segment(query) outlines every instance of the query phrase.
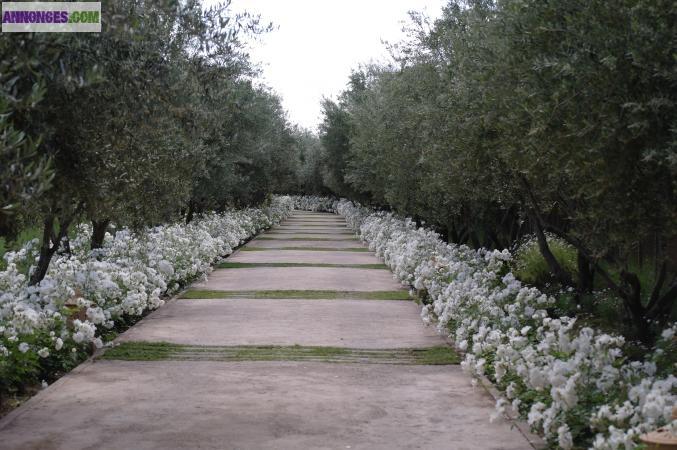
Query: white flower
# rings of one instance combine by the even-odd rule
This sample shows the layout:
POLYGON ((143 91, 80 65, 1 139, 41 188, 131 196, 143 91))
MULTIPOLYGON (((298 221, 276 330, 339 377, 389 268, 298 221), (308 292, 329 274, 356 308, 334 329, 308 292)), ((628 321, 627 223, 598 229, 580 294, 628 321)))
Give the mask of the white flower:
POLYGON ((468 346, 468 341, 466 340, 461 340, 457 345, 457 346, 459 350, 464 352, 467 350, 468 346))
POLYGON ((28 344, 23 342, 19 344, 18 349, 21 353, 26 353, 29 349, 30 348, 28 344))
POLYGON ((561 448, 565 450, 570 450, 573 446, 573 439, 570 431, 568 425, 564 424, 557 429, 558 443, 561 448))
POLYGON ((48 357, 50 353, 48 348, 42 348, 37 352, 39 356, 43 358, 47 358, 48 357))
POLYGON ((55 342, 55 349, 58 351, 62 349, 63 345, 63 341, 61 338, 57 338, 55 342))
POLYGON ((169 261, 163 259, 163 260, 159 261, 158 264, 158 269, 164 274, 169 277, 171 277, 174 273, 174 269, 172 265, 169 261))

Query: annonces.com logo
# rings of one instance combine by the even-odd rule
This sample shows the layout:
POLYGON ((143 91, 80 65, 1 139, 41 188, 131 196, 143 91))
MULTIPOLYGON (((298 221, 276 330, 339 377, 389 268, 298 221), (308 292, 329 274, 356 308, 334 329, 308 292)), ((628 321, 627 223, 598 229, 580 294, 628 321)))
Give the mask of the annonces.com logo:
POLYGON ((2 2, 2 32, 101 32, 101 2, 2 2))

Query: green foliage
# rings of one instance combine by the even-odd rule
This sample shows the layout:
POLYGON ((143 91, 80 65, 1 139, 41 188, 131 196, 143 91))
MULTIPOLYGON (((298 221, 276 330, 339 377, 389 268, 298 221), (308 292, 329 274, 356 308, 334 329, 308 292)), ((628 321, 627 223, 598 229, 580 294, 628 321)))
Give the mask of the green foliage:
POLYGON ((27 242, 34 240, 40 241, 41 233, 41 229, 37 227, 31 227, 19 231, 16 237, 11 241, 7 240, 6 238, 0 237, 0 270, 4 269, 6 263, 3 257, 6 252, 11 251, 17 251, 24 247, 27 242))
POLYGON ((299 130, 296 135, 299 151, 299 162, 297 175, 299 192, 317 195, 324 195, 329 192, 324 183, 324 166, 326 159, 324 148, 317 136, 306 130, 299 130))
MULTIPOLYGON (((514 253, 512 272, 517 278, 526 283, 539 286, 543 286, 554 281, 550 270, 545 260, 542 255, 534 238, 531 236, 523 240, 514 253)), ((576 273, 577 269, 577 257, 576 250, 570 245, 555 236, 549 235, 547 240, 551 251, 562 267, 570 273, 576 273)))
POLYGON ((69 226, 84 220, 93 222, 92 249, 100 246, 109 224, 139 228, 183 217, 189 221, 195 213, 263 203, 271 192, 295 192, 298 188, 300 167, 312 150, 317 154, 320 147, 316 137, 301 133, 289 124, 278 96, 256 82, 257 71, 252 68, 241 40, 243 34, 255 35, 271 30, 254 15, 232 13, 229 2, 206 8, 198 0, 174 1, 123 0, 102 4, 102 33, 5 33, 0 40, 0 236, 12 242, 21 228, 42 225, 40 260, 30 282, 39 283, 69 226))
POLYGON ((365 67, 350 77, 349 86, 336 103, 325 101, 320 137, 327 156, 325 183, 334 193, 391 209, 433 226, 449 240, 474 247, 509 248, 525 236, 549 231, 571 247, 537 245, 543 259, 530 252, 521 276, 539 284, 550 278, 585 295, 602 281, 624 303, 627 316, 635 323, 638 338, 650 342, 648 323, 666 323, 677 295, 676 262, 672 249, 677 241, 677 101, 675 59, 677 52, 677 8, 668 0, 546 2, 535 0, 515 2, 450 0, 439 19, 430 24, 421 16, 413 15, 408 40, 393 47, 394 64, 365 67), (654 264, 663 275, 642 279, 633 261, 650 247, 654 264))

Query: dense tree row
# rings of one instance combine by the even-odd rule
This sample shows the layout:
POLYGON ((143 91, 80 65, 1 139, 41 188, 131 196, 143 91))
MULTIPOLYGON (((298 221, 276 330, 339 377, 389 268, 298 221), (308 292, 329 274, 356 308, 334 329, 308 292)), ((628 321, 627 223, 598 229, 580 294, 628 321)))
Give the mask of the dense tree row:
POLYGON ((188 220, 201 211, 260 203, 272 192, 292 192, 298 189, 299 173, 304 170, 303 153, 309 144, 306 134, 290 126, 278 98, 259 83, 242 44, 242 35, 263 33, 270 29, 248 14, 234 15, 227 4, 205 10, 198 0, 172 1, 123 0, 103 3, 102 19, 103 33, 9 33, 0 35, 0 236, 10 241, 24 228, 39 225, 43 230, 41 257, 31 282, 40 282, 55 251, 68 251, 67 232, 76 222, 87 221, 93 224, 92 248, 99 247, 110 224, 137 227, 183 218, 188 220))
POLYGON ((523 235, 534 233, 541 253, 558 284, 575 288, 581 298, 594 287, 610 288, 634 323, 638 337, 649 342, 653 323, 666 321, 674 307, 677 288, 677 7, 669 0, 601 0, 547 1, 453 0, 433 25, 415 15, 409 41, 392 48, 396 63, 389 66, 371 66, 353 74, 348 87, 337 102, 325 101, 321 138, 326 156, 324 182, 334 193, 392 209, 433 225, 453 242, 500 248, 513 246, 523 235), (577 250, 578 265, 570 271, 554 255, 547 240, 550 232, 577 250))

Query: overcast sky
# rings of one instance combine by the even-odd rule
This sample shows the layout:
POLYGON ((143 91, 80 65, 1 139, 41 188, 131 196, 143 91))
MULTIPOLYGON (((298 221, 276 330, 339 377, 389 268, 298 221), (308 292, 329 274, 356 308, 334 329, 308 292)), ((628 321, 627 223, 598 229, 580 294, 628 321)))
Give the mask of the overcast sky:
MULTIPOLYGON (((279 94, 292 122, 314 130, 320 119, 320 101, 323 96, 334 98, 346 85, 351 69, 372 60, 386 60, 387 52, 381 41, 398 42, 404 35, 401 30, 409 10, 423 11, 430 17, 437 18, 446 0, 232 0, 232 6, 235 11, 245 10, 262 16, 263 22, 273 22, 277 28, 262 38, 260 42, 252 43, 250 50, 251 58, 262 65, 264 81, 279 94)), ((218 0, 203 0, 205 4, 215 4, 218 0)))

